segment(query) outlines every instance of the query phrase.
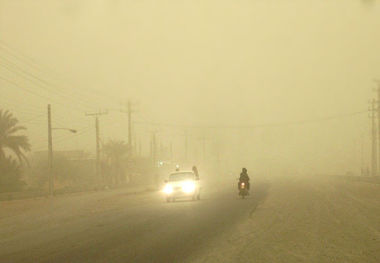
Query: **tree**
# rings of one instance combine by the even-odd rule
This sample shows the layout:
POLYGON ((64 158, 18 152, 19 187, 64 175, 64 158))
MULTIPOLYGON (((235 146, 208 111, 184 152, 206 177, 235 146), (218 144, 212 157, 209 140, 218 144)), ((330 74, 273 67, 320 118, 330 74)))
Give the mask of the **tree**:
POLYGON ((108 179, 110 179, 111 183, 117 184, 121 181, 125 181, 125 170, 130 153, 130 149, 128 145, 123 141, 111 140, 104 145, 103 144, 102 151, 106 158, 106 163, 105 168, 107 176, 108 174, 108 179))
MULTIPOLYGON (((81 188, 91 186, 95 183, 93 162, 88 162, 94 160, 88 160, 86 155, 83 153, 83 159, 70 160, 63 154, 59 152, 54 152, 54 160, 53 173, 56 180, 55 185, 56 190, 60 190, 63 188, 81 188)), ((48 185, 49 179, 49 170, 47 156, 46 154, 34 154, 31 159, 31 166, 28 170, 29 176, 32 179, 30 184, 43 190, 48 185)))
POLYGON ((23 130, 27 129, 23 126, 18 125, 18 120, 8 111, 0 110, 0 162, 5 160, 9 157, 6 156, 5 149, 7 148, 13 152, 17 157, 21 164, 24 160, 27 164, 28 163, 27 159, 24 153, 30 151, 30 145, 28 139, 25 135, 17 135, 16 133, 23 130))
POLYGON ((20 164, 10 157, 6 157, 0 161, 0 192, 18 191, 19 190, 25 185, 25 183, 21 181, 22 171, 20 164))
POLYGON ((21 165, 24 160, 27 164, 28 163, 27 159, 24 153, 30 150, 30 145, 27 137, 23 135, 17 135, 18 132, 27 129, 23 126, 18 125, 18 120, 8 111, 0 110, 0 191, 11 191, 20 190, 24 183, 21 181, 22 171, 21 165), (6 155, 6 149, 10 150, 18 157, 19 163, 10 156, 6 155))

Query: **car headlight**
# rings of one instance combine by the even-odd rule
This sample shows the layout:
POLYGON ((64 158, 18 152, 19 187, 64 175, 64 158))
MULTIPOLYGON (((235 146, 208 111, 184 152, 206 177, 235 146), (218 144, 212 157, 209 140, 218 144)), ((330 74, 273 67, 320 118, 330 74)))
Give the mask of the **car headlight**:
POLYGON ((188 193, 194 192, 195 188, 195 183, 193 182, 185 182, 182 184, 182 188, 183 192, 188 193))
POLYGON ((171 185, 169 184, 165 185, 165 186, 163 190, 163 192, 167 194, 171 194, 173 191, 173 189, 171 185))

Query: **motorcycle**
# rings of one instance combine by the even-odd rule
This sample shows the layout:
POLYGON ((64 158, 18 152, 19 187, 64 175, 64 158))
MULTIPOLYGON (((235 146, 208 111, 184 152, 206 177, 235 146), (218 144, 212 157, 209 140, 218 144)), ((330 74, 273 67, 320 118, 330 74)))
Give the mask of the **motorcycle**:
POLYGON ((242 199, 246 198, 244 197, 248 195, 248 191, 247 186, 245 182, 239 182, 239 197, 240 195, 242 199))

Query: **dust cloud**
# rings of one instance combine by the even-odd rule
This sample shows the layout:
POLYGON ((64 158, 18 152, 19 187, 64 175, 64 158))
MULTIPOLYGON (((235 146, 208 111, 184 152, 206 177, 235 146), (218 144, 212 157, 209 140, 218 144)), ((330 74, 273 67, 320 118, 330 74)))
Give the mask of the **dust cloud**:
POLYGON ((380 93, 380 1, 373 0, 0 0, 0 262, 22 263, 27 262, 145 262, 353 262, 378 263, 380 258, 380 157, 380 93))
POLYGON ((46 103, 52 103, 54 126, 75 128, 80 132, 76 135, 55 132, 55 150, 82 150, 94 154, 94 120, 84 114, 99 111, 108 111, 108 114, 100 117, 101 140, 127 140, 128 123, 126 114, 120 112, 128 99, 133 103, 133 138, 136 151, 148 156, 151 151, 152 132, 156 132, 158 146, 167 153, 171 150, 171 158, 179 162, 187 159, 194 163, 214 164, 226 171, 234 173, 243 166, 248 166, 253 173, 313 173, 340 174, 348 172, 359 173, 362 168, 369 166, 370 152, 370 128, 367 114, 368 100, 373 97, 374 79, 380 77, 380 8, 376 1, 343 0, 329 1, 274 0, 266 1, 170 1, 40 0, 26 1, 0 0, 0 56, 7 59, 1 62, 0 73, 0 107, 11 110, 28 129, 27 134, 32 145, 32 151, 47 150, 46 103), (20 77, 21 72, 11 67, 10 63, 16 63, 18 68, 36 76, 44 82, 28 77, 20 77))

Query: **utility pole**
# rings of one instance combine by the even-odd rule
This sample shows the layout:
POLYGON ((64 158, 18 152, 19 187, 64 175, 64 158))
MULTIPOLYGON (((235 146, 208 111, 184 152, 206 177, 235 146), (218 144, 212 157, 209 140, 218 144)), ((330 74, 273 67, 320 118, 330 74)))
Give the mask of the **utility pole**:
POLYGON ((128 101, 127 105, 128 115, 128 142, 130 150, 132 150, 132 112, 131 101, 128 101))
POLYGON ((377 100, 373 99, 371 105, 370 113, 372 130, 372 168, 371 172, 372 176, 376 176, 378 171, 378 165, 377 160, 378 162, 377 151, 377 146, 378 148, 377 141, 377 134, 375 116, 376 118, 376 101, 377 100))
POLYGON ((185 161, 188 162, 188 131, 186 128, 185 133, 185 161))
POLYGON ((159 146, 159 152, 158 156, 159 160, 162 160, 165 155, 165 148, 162 142, 163 141, 160 141, 159 146))
POLYGON ((98 116, 95 116, 95 120, 96 138, 96 178, 98 178, 99 181, 102 182, 102 179, 100 176, 100 143, 99 126, 99 120, 98 116), (100 181, 99 178, 100 178, 101 178, 100 181))
POLYGON ((133 147, 133 151, 137 156, 138 154, 138 141, 136 135, 132 136, 134 137, 133 141, 134 141, 133 147))
POLYGON ((361 135, 360 140, 360 149, 361 163, 360 161, 361 165, 361 176, 365 175, 364 160, 364 144, 363 135, 361 135))
POLYGON ((55 177, 53 170, 53 147, 52 134, 52 130, 66 130, 74 133, 78 132, 74 129, 73 129, 61 127, 52 128, 52 121, 51 106, 49 103, 47 107, 48 121, 48 169, 49 189, 49 195, 52 196, 54 195, 54 191, 55 177))
MULTIPOLYGON (((378 128, 377 132, 378 138, 377 142, 378 144, 377 153, 380 153, 380 80, 374 80, 378 86, 376 90, 377 92, 377 114, 378 128)), ((379 158, 377 163, 380 164, 380 154, 378 154, 378 158, 379 158)), ((380 175, 380 171, 379 173, 378 169, 376 175, 380 175)), ((379 167, 378 168, 379 170, 379 167)))
POLYGON ((205 163, 206 155, 205 147, 206 145, 206 140, 204 136, 202 139, 202 154, 203 160, 205 163))
POLYGON ((159 177, 157 169, 157 145, 156 136, 156 132, 154 131, 152 135, 152 159, 154 175, 155 184, 158 188, 159 181, 159 177))
POLYGON ((132 102, 129 100, 126 105, 126 110, 124 109, 120 109, 120 112, 125 113, 127 114, 128 120, 128 145, 131 152, 133 153, 136 149, 134 149, 133 145, 132 138, 136 138, 132 133, 132 113, 134 113, 132 107, 132 102))
POLYGON ((222 170, 221 169, 221 165, 220 150, 220 146, 218 142, 216 144, 216 162, 218 171, 222 170))
POLYGON ((154 130, 152 134, 151 149, 152 162, 154 166, 155 167, 156 167, 157 159, 157 148, 156 133, 154 130))
POLYGON ((172 163, 173 159, 173 144, 174 143, 170 142, 170 160, 172 163))
POLYGON ((139 142, 138 148, 139 156, 142 157, 142 147, 141 140, 140 138, 138 142, 139 142))
POLYGON ((206 159, 206 137, 204 136, 200 138, 200 140, 202 144, 202 162, 205 163, 206 159))
POLYGON ((77 130, 62 127, 56 128, 52 128, 51 125, 51 106, 52 105, 48 104, 48 167, 49 187, 49 195, 52 196, 54 195, 54 184, 55 178, 53 170, 53 136, 52 131, 55 130, 66 130, 76 134, 77 130))
POLYGON ((152 135, 150 142, 150 157, 152 161, 153 159, 153 138, 152 140, 153 136, 152 135))
POLYGON ((101 175, 100 168, 100 137, 99 120, 99 116, 107 114, 107 112, 100 112, 100 111, 96 113, 89 113, 91 114, 86 113, 86 116, 95 116, 95 125, 96 137, 95 135, 96 143, 96 162, 95 166, 96 172, 96 177, 99 183, 99 184, 103 183, 103 179, 101 175))
POLYGON ((48 160, 49 180, 49 195, 52 196, 53 196, 54 192, 54 183, 53 164, 53 155, 52 136, 51 116, 51 106, 49 103, 47 108, 48 114, 48 160))

